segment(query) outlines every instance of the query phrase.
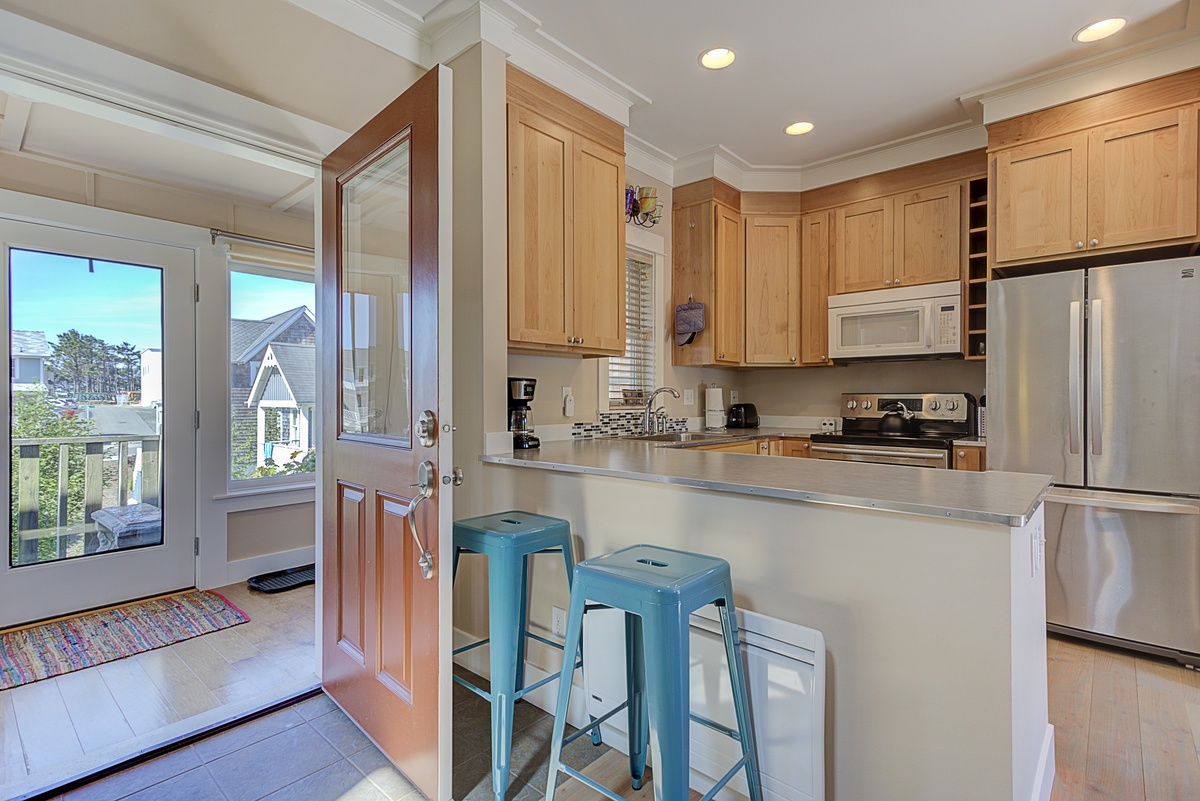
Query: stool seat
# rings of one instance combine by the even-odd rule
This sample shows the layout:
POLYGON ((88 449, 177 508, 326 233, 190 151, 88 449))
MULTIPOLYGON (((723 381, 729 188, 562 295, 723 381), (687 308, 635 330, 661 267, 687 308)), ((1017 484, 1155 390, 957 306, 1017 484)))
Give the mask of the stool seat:
POLYGON ((564 657, 552 736, 546 801, 554 801, 558 772, 564 772, 616 801, 623 799, 561 762, 562 746, 591 731, 624 707, 628 716, 630 774, 635 790, 642 788, 648 748, 653 752, 655 801, 687 801, 690 771, 690 721, 698 722, 740 742, 743 755, 704 798, 708 801, 738 772, 744 768, 751 801, 763 801, 738 634, 729 564, 719 558, 648 545, 637 545, 582 561, 575 567, 566 629, 564 657), (581 645, 583 614, 592 603, 625 611, 627 702, 566 739, 564 733, 576 656, 581 645), (733 705, 738 727, 736 731, 689 712, 690 693, 689 614, 710 603, 718 607, 730 673, 733 705))
POLYGON ((509 785, 514 704, 525 694, 558 677, 555 673, 528 687, 524 685, 525 640, 531 638, 561 650, 561 645, 529 632, 527 622, 529 557, 536 554, 561 551, 569 587, 573 576, 573 563, 570 526, 566 520, 516 510, 455 521, 453 528, 453 574, 456 578, 461 553, 475 553, 488 558, 489 637, 454 650, 454 655, 489 643, 490 693, 457 676, 453 680, 487 699, 491 705, 492 773, 495 801, 503 801, 509 785))

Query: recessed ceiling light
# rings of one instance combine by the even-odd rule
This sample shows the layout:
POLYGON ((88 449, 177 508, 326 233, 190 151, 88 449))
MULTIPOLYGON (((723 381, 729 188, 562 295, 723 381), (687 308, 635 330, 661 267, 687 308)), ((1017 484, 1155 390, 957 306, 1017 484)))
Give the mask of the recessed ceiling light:
POLYGON ((706 68, 714 70, 722 69, 732 64, 735 58, 735 53, 731 50, 727 48, 713 48, 701 54, 699 58, 700 64, 706 68))
POLYGON ((784 130, 787 135, 797 136, 805 134, 813 130, 815 126, 810 122, 802 121, 788 125, 784 130))
POLYGON ((1074 35, 1073 40, 1080 43, 1088 43, 1103 39, 1116 33, 1124 27, 1126 23, 1125 18, 1110 18, 1093 23, 1083 28, 1074 35))

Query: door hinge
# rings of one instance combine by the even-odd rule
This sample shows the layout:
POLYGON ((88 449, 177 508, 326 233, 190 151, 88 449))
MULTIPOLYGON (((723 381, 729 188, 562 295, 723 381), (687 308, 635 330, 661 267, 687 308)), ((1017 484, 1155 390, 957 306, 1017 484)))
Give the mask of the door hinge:
POLYGON ((197 431, 200 427, 200 414, 199 410, 195 410, 195 417, 194 424, 197 431))
POLYGON ((200 289, 199 284, 194 284, 194 300, 197 304, 200 300, 200 289))
POLYGON ((194 555, 199 557, 200 551, 200 540, 197 535, 194 539, 194 555))

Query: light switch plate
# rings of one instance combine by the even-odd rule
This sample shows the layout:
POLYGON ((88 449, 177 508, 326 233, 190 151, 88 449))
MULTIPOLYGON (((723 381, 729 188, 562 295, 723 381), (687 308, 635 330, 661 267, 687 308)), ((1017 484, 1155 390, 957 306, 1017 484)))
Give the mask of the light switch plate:
POLYGON ((685 389, 683 393, 683 404, 686 406, 695 406, 695 390, 691 389, 685 389))
POLYGON ((739 391, 730 389, 730 403, 735 404, 739 402, 739 391))

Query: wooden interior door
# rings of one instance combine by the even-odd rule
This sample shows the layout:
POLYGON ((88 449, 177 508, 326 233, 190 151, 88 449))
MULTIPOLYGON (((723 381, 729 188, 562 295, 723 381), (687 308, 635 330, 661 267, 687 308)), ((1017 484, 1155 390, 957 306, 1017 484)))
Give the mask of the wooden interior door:
POLYGON ((448 231, 448 196, 439 196, 439 174, 449 163, 438 155, 449 140, 449 70, 436 66, 323 162, 321 314, 322 323, 322 681, 327 692, 429 799, 449 798, 447 737, 441 724, 440 704, 448 694, 441 675, 450 663, 438 632, 449 571, 442 571, 438 507, 439 426, 422 424, 423 410, 439 411, 439 229, 448 231), (418 501, 422 481, 431 488, 431 496, 418 501))
POLYGON ((1002 151, 995 156, 996 198, 995 224, 996 262, 1002 262, 1034 258, 1079 251, 1085 248, 1087 217, 1087 133, 1059 137, 1002 151))
POLYGON ((1088 248, 1118 247, 1192 236, 1197 233, 1197 111, 1193 106, 1146 115, 1095 129, 1089 135, 1088 248))

